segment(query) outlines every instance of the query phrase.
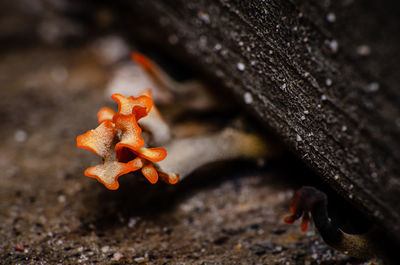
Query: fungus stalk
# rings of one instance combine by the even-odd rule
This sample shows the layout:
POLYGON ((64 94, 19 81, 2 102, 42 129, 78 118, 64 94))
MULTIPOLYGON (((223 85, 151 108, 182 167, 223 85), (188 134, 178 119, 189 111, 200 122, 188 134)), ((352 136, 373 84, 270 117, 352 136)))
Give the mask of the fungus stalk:
POLYGON ((267 152, 266 145, 262 138, 257 135, 231 128, 227 128, 217 133, 189 138, 172 139, 169 126, 163 120, 161 115, 153 104, 150 91, 144 91, 141 96, 127 98, 119 94, 111 95, 118 104, 118 112, 108 108, 102 108, 97 115, 99 124, 97 128, 77 137, 77 143, 78 147, 87 149, 97 154, 103 158, 102 164, 91 167, 85 170, 86 176, 95 178, 102 183, 109 189, 115 190, 119 188, 118 178, 123 175, 140 169, 143 175, 153 184, 157 182, 160 176, 163 181, 172 184, 177 183, 179 179, 183 179, 196 169, 206 164, 213 162, 238 158, 254 158, 266 156, 267 152), (162 144, 166 147, 154 147, 162 144))
POLYGON ((132 60, 136 62, 143 70, 147 75, 168 98, 174 98, 176 102, 181 106, 188 109, 203 110, 211 108, 217 104, 213 96, 209 93, 204 84, 196 80, 190 80, 182 82, 177 82, 159 67, 158 65, 142 54, 133 52, 131 55, 132 60), (186 99, 190 97, 190 100, 177 100, 180 99, 186 99))
POLYGON ((335 222, 335 221, 328 217, 327 205, 328 201, 326 194, 312 187, 304 186, 296 192, 291 201, 290 207, 290 211, 292 215, 285 218, 286 223, 292 224, 297 220, 302 218, 301 225, 301 229, 303 232, 307 230, 308 222, 312 216, 315 225, 321 236, 327 244, 336 249, 343 252, 348 255, 356 258, 365 259, 377 259, 379 265, 388 254, 378 242, 379 241, 376 229, 372 228, 367 233, 357 234, 349 234, 342 231, 335 222))
POLYGON ((165 146, 168 154, 167 158, 162 161, 155 163, 156 168, 161 174, 165 174, 170 178, 178 177, 181 180, 200 167, 212 162, 228 160, 239 158, 252 158, 265 157, 267 154, 267 148, 265 142, 257 135, 248 133, 232 128, 227 128, 219 132, 210 135, 178 139, 173 140, 165 146))
MULTIPOLYGON (((150 90, 146 90, 138 97, 125 97, 119 94, 113 94, 112 98, 118 103, 118 112, 108 108, 102 108, 97 115, 99 127, 77 137, 77 146, 91 151, 102 157, 102 163, 84 170, 86 176, 95 178, 109 189, 115 190, 119 188, 118 178, 123 175, 140 169, 143 175, 153 184, 157 182, 159 178, 168 183, 173 184, 184 178, 201 166, 213 162, 238 158, 253 158, 262 157, 267 154, 266 144, 261 137, 238 129, 228 128, 213 134, 182 139, 172 137, 170 128, 154 105, 150 90), (166 147, 158 147, 162 145, 166 147)), ((198 87, 196 82, 177 83, 146 57, 133 52, 132 57, 158 85, 168 91, 178 92, 181 96, 195 93, 196 98, 200 98, 199 105, 195 108, 208 108, 212 100, 204 93, 200 93, 206 89, 198 87)), ((184 102, 193 102, 196 100, 188 100, 184 102)))

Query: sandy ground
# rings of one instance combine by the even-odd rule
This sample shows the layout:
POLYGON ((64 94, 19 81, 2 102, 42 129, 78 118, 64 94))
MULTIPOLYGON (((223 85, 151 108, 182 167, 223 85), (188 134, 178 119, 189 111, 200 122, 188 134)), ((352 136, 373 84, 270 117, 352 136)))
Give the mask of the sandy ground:
POLYGON ((120 178, 121 188, 111 192, 95 180, 84 176, 83 172, 85 168, 98 162, 99 158, 90 152, 76 147, 76 136, 96 127, 96 113, 103 105, 114 106, 105 101, 105 87, 110 78, 110 67, 101 63, 94 53, 87 47, 60 50, 41 48, 9 52, 0 56, 0 252, 1 264, 251 264, 361 264, 327 247, 312 227, 307 233, 301 233, 298 225, 291 226, 284 223, 283 219, 288 213, 288 204, 296 184, 293 179, 309 172, 293 158, 285 158, 266 163, 262 168, 253 162, 241 162, 225 163, 203 169, 176 185, 168 185, 164 183, 150 184, 140 175, 129 174, 120 178))

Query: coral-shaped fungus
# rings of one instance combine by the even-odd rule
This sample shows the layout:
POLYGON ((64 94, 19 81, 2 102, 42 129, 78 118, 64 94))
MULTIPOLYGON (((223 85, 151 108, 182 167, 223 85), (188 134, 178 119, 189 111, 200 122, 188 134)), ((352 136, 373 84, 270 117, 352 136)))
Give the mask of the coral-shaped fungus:
MULTIPOLYGON (((137 121, 147 116, 153 107, 153 101, 151 96, 151 92, 148 90, 136 98, 132 96, 127 98, 119 94, 113 94, 111 98, 118 102, 118 113, 107 107, 102 108, 97 114, 98 121, 100 125, 95 129, 88 132, 77 137, 77 145, 78 147, 87 149, 97 154, 103 158, 103 163, 86 169, 84 175, 95 178, 102 183, 109 189, 114 190, 119 188, 118 177, 127 173, 141 169, 144 176, 153 184, 158 181, 159 175, 153 163, 161 161, 166 158, 167 154, 166 150, 162 147, 152 148, 147 147, 144 140, 141 135, 142 130, 137 121)), ((167 182, 172 184, 177 182, 177 179, 172 179, 160 172, 160 176, 167 182)))

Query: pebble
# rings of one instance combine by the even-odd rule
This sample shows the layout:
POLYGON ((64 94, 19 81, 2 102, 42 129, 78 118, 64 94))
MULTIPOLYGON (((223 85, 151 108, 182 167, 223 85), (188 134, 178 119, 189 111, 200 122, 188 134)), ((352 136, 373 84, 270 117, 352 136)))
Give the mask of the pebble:
POLYGON ((123 259, 123 254, 119 252, 117 252, 113 254, 113 259, 112 257, 113 261, 119 261, 122 257, 123 259))
POLYGON ((328 46, 333 53, 336 53, 337 52, 339 48, 339 44, 337 40, 331 40, 328 44, 328 46))
POLYGON ((208 14, 202 11, 199 11, 198 14, 198 16, 204 23, 209 24, 210 22, 210 18, 208 14))
POLYGON ((371 93, 376 92, 378 91, 380 87, 379 83, 375 82, 372 82, 368 84, 365 88, 366 91, 371 93))
POLYGON ((14 135, 14 137, 15 141, 21 143, 26 141, 27 137, 27 133, 23 130, 17 130, 14 135))
POLYGON ((59 203, 64 203, 66 200, 66 196, 64 195, 59 195, 57 199, 59 203))
POLYGON ((325 85, 327 86, 331 86, 332 84, 332 80, 329 78, 328 77, 325 81, 325 85))
POLYGON ((331 12, 327 14, 326 18, 329 23, 333 23, 336 22, 336 15, 333 13, 331 12))
POLYGON ((243 95, 245 103, 247 104, 251 104, 253 103, 253 99, 252 95, 248 92, 247 92, 243 95))
POLYGON ((137 224, 138 220, 137 218, 133 218, 133 217, 129 219, 128 223, 128 227, 131 228, 132 228, 137 224))
POLYGON ((217 43, 214 47, 215 52, 216 51, 220 51, 222 47, 221 44, 217 43))
POLYGON ((145 258, 143 257, 137 257, 139 258, 135 258, 134 261, 140 263, 145 262, 145 258))
POLYGON ((240 71, 244 71, 245 69, 245 65, 243 63, 239 62, 237 65, 237 69, 240 71))
POLYGON ((102 252, 105 253, 109 252, 110 248, 109 246, 103 246, 101 249, 102 252))
POLYGON ((24 245, 20 244, 16 244, 15 247, 16 250, 19 251, 24 251, 25 249, 24 245))
POLYGON ((371 48, 367 45, 361 45, 357 47, 356 51, 358 55, 363 56, 367 56, 371 54, 371 48))

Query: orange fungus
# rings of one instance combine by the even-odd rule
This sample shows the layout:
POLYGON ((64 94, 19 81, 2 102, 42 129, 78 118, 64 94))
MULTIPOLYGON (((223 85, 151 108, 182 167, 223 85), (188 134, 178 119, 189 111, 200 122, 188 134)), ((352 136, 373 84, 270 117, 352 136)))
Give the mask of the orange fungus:
POLYGON ((141 169, 144 176, 153 184, 158 181, 158 173, 152 162, 159 162, 166 158, 167 154, 166 150, 162 147, 150 148, 147 147, 144 140, 141 136, 142 130, 138 123, 139 120, 147 116, 153 107, 153 103, 150 91, 145 91, 141 96, 137 97, 132 96, 127 98, 119 94, 113 94, 112 97, 118 104, 118 112, 106 107, 101 109, 97 114, 98 121, 100 125, 95 129, 89 131, 77 137, 77 146, 81 148, 87 149, 102 157, 103 163, 84 170, 86 176, 95 178, 109 189, 114 190, 119 188, 118 177, 127 173, 141 169))

